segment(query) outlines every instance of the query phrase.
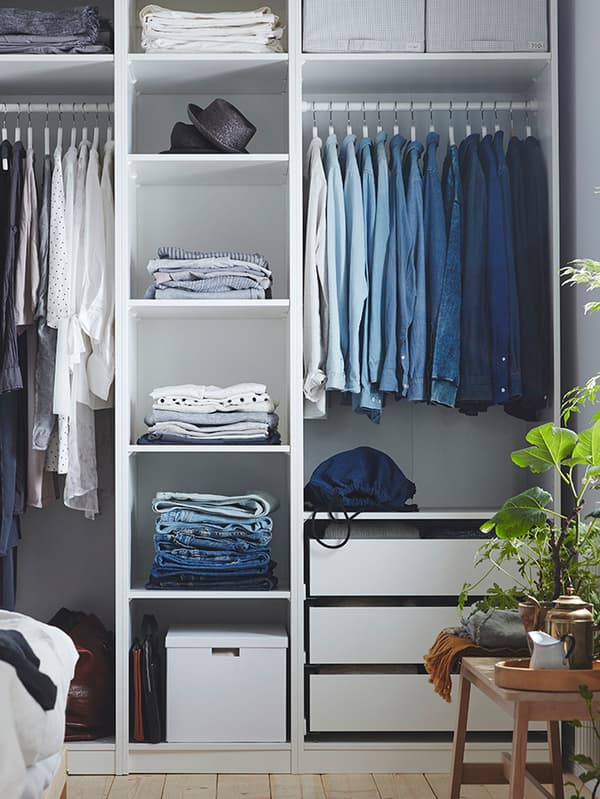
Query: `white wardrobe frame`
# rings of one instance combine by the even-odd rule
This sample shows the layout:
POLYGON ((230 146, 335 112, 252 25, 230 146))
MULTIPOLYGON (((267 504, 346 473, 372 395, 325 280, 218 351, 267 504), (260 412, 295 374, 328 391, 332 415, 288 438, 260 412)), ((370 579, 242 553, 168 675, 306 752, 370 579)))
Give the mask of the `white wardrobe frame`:
MULTIPOLYGON (((139 32, 134 26, 136 4, 115 0, 115 51, 114 64, 116 164, 116 554, 116 739, 113 743, 91 744, 69 751, 69 771, 81 773, 256 772, 447 771, 451 759, 449 742, 305 742, 304 649, 305 602, 303 508, 302 304, 303 239, 302 206, 304 146, 302 105, 306 82, 326 95, 329 80, 339 94, 356 79, 355 93, 376 96, 381 85, 387 94, 422 95, 438 76, 443 93, 457 100, 478 93, 493 97, 493 93, 528 87, 538 104, 536 130, 545 147, 550 176, 554 381, 553 404, 548 417, 559 420, 560 391, 559 306, 559 240, 557 0, 549 0, 551 53, 522 54, 402 54, 318 55, 301 53, 301 0, 288 0, 288 56, 183 56, 129 54, 129 46, 139 32), (135 215, 132 175, 180 162, 183 169, 226 169, 241 160, 258 168, 270 163, 283 171, 288 186, 289 240, 289 304, 283 299, 273 311, 257 305, 256 313, 281 315, 288 320, 289 372, 289 445, 281 456, 289 459, 290 586, 278 594, 278 602, 287 602, 290 639, 288 708, 290 736, 287 744, 133 744, 129 743, 128 658, 131 636, 131 610, 150 593, 131 585, 131 515, 134 502, 131 464, 139 454, 131 439, 130 411, 135 390, 135 351, 133 347, 135 318, 178 312, 130 299, 130 245, 135 215), (232 71, 252 70, 271 64, 273 69, 288 69, 283 85, 288 104, 288 150, 284 153, 242 156, 131 155, 137 76, 143 68, 144 81, 175 85, 177 72, 204 75, 218 80, 232 71)), ((236 301, 230 304, 202 302, 185 310, 186 318, 213 318, 236 313, 236 301)), ((185 602, 218 602, 229 599, 244 600, 242 593, 196 593, 182 597, 185 602)), ((482 743, 469 746, 471 759, 486 760, 503 745, 482 743)), ((153 592, 148 607, 156 613, 172 599, 171 592, 153 592)), ((229 5, 247 9, 253 5, 240 0, 229 5)), ((209 7, 205 1, 187 6, 209 7)), ((235 447, 225 450, 235 459, 235 447)), ((273 598, 265 595, 259 601, 270 602, 273 598)), ((436 517, 453 518, 441 511, 436 517)), ((262 457, 274 457, 268 450, 262 457)))

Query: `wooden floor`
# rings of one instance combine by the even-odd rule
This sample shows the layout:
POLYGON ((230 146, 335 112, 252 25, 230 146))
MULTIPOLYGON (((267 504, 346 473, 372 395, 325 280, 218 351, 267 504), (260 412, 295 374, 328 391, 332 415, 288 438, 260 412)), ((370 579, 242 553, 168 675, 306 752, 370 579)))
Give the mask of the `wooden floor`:
MULTIPOLYGON (((73 776, 68 779, 68 799, 448 799, 450 786, 449 776, 437 774, 388 774, 296 775, 134 775, 118 777, 88 776, 73 776)), ((508 786, 467 786, 461 792, 461 799, 508 799, 508 786)), ((576 778, 565 775, 565 783, 576 778)))

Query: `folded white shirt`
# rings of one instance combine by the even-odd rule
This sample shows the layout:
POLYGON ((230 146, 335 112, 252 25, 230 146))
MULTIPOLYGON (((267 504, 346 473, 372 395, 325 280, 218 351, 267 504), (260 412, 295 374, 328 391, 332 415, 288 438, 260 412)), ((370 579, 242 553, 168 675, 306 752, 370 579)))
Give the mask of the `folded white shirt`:
POLYGON ((243 409, 248 411, 272 413, 275 409, 275 404, 268 394, 264 384, 248 383, 243 383, 225 387, 197 385, 189 384, 177 386, 167 386, 154 389, 150 394, 153 400, 153 409, 178 410, 189 408, 204 412, 224 411, 225 412, 243 409))

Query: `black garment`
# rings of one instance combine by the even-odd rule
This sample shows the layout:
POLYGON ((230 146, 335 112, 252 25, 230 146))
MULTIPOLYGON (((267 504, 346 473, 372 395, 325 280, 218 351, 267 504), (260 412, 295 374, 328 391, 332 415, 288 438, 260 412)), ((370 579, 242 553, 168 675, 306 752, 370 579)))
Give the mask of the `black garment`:
POLYGON ((46 711, 55 708, 57 694, 57 687, 47 675, 39 671, 40 661, 31 648, 22 633, 16 630, 0 630, 0 660, 8 663, 14 667, 20 680, 25 688, 35 701, 46 711))
POLYGON ((519 302, 521 353, 522 397, 505 404, 505 411, 511 415, 529 421, 538 421, 540 411, 547 406, 552 376, 550 321, 549 267, 550 263, 547 176, 540 143, 535 137, 529 137, 524 141, 513 136, 508 146, 507 161, 510 173, 512 200, 515 261, 519 302))

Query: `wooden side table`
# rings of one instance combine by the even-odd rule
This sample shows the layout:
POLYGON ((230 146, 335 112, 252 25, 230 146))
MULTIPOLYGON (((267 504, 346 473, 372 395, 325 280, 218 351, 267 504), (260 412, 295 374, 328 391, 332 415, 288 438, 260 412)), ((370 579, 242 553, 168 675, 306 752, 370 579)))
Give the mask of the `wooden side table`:
POLYGON ((459 700, 453 747, 451 788, 450 799, 459 799, 461 784, 509 784, 509 799, 524 799, 525 795, 534 799, 564 799, 559 721, 584 720, 588 718, 588 712, 585 702, 578 693, 535 692, 503 689, 496 686, 494 678, 494 668, 497 658, 468 657, 462 660, 459 690, 459 700), (513 717, 512 754, 503 753, 501 763, 464 763, 464 756, 470 694, 472 684, 513 717), (526 764, 528 726, 530 721, 546 721, 548 729, 549 764, 526 764), (555 792, 551 793, 543 787, 543 783, 552 785, 555 792))

